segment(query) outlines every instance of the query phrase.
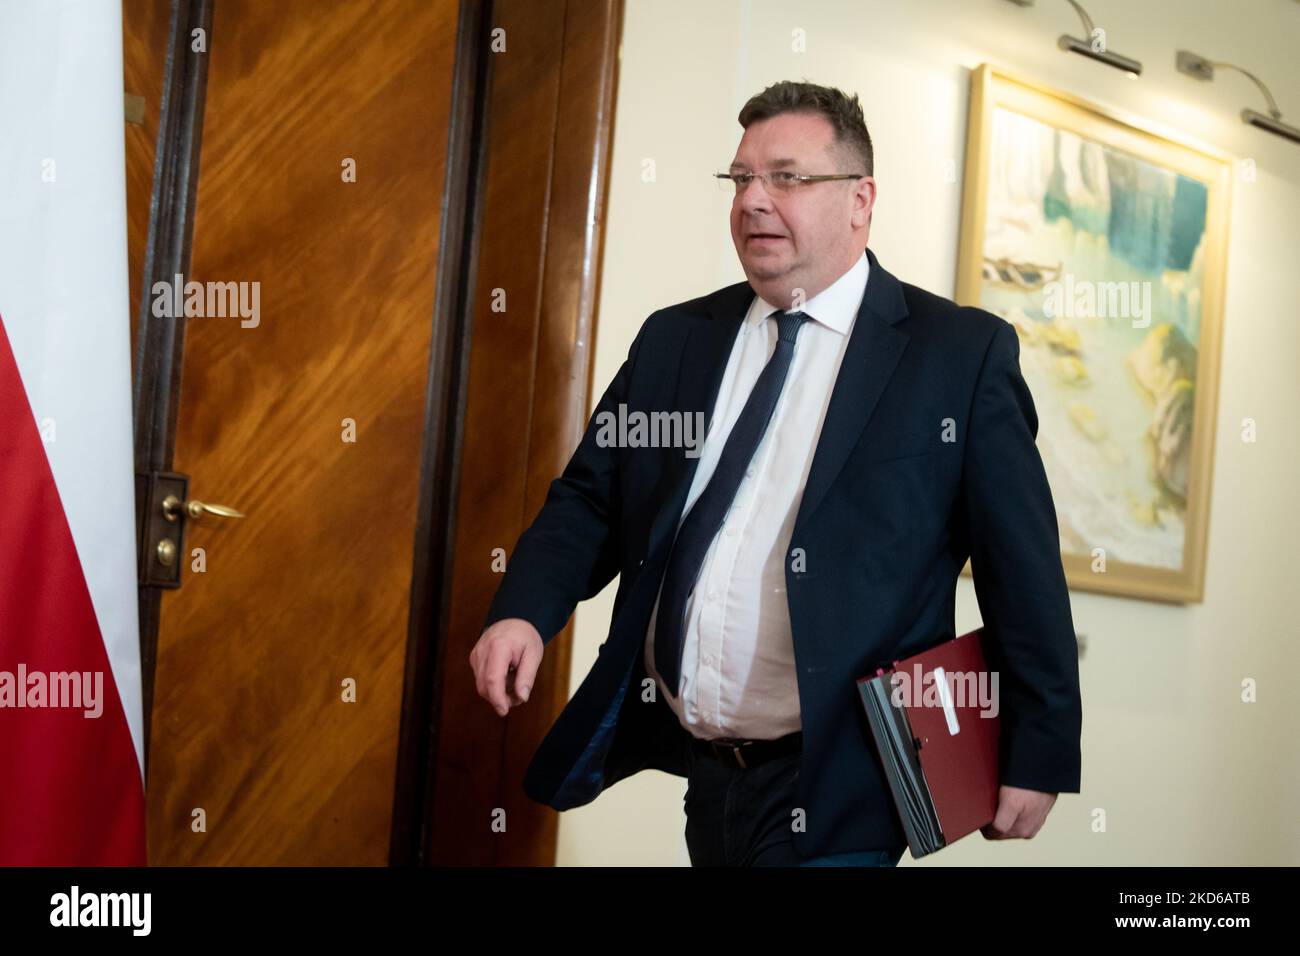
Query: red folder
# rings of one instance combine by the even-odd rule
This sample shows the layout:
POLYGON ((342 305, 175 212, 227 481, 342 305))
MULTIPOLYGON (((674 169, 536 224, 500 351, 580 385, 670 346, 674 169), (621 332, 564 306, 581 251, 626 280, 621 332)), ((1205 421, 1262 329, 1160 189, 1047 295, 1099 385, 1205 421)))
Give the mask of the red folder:
POLYGON ((913 858, 929 854, 993 821, 997 808, 999 735, 998 698, 995 676, 988 671, 981 644, 983 628, 950 640, 856 682, 913 858))

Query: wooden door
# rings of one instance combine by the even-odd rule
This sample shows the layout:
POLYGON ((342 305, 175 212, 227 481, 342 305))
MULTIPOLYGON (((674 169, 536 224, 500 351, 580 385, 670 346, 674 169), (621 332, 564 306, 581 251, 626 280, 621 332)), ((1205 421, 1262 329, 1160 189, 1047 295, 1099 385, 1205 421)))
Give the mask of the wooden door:
POLYGON ((127 153, 137 480, 150 860, 156 864, 553 863, 556 814, 526 800, 520 785, 525 762, 568 696, 566 641, 557 641, 537 682, 531 713, 504 723, 477 697, 467 659, 497 580, 483 547, 514 540, 580 435, 586 414, 620 16, 618 0, 123 0, 128 114, 127 153), (154 316, 153 285, 180 272, 187 281, 257 294, 257 315, 154 316), (161 484, 191 498, 238 508, 245 517, 163 521, 161 484), (510 807, 512 839, 503 842, 490 826, 495 807, 510 807), (508 317, 490 308, 496 287, 512 290, 508 317), (164 567, 157 546, 175 538, 180 564, 164 567))
POLYGON ((147 783, 149 852, 151 864, 383 864, 388 862, 412 579, 458 6, 455 0, 387 0, 381 5, 344 0, 219 0, 213 3, 189 282, 235 284, 248 314, 186 318, 172 469, 190 475, 190 497, 234 507, 243 518, 202 517, 188 523, 182 559, 183 588, 163 594, 157 636, 147 783))

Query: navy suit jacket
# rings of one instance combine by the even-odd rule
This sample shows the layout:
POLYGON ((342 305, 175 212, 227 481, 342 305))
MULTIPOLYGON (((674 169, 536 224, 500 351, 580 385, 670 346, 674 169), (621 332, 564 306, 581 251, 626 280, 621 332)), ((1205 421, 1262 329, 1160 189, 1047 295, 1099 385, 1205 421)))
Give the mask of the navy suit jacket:
MULTIPOLYGON (((895 279, 868 249, 870 276, 836 381, 793 529, 786 580, 804 738, 796 805, 805 809, 805 829, 793 832, 794 849, 805 857, 903 845, 905 841, 856 690, 856 679, 954 636, 955 582, 969 555, 985 632, 988 664, 1000 672, 1001 783, 1046 792, 1079 792, 1081 714, 1077 650, 1052 498, 1035 441, 1038 416, 1020 369, 1018 338, 1011 324, 985 311, 957 304, 895 279)), ((648 623, 698 459, 679 447, 603 447, 597 436, 601 412, 700 412, 709 420, 732 345, 755 292, 746 282, 655 312, 646 320, 595 410, 579 446, 511 555, 484 626, 513 617, 530 621, 548 644, 577 606, 620 576, 610 628, 592 668, 541 743, 524 776, 527 796, 560 811, 587 804, 611 784, 649 767, 685 777, 689 736, 645 672, 644 653, 648 623)))

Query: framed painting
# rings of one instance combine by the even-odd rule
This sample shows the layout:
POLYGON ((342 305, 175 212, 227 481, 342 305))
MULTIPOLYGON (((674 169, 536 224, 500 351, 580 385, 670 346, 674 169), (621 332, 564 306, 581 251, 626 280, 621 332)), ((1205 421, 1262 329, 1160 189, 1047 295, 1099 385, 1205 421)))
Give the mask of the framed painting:
POLYGON ((1055 501, 1064 569, 1071 588, 1174 602, 1202 600, 1215 430, 1232 163, 1229 157, 1142 122, 985 65, 972 75, 956 300, 991 311, 1013 324, 1020 341, 1020 366, 1033 395, 1039 422, 1037 442, 1055 501))

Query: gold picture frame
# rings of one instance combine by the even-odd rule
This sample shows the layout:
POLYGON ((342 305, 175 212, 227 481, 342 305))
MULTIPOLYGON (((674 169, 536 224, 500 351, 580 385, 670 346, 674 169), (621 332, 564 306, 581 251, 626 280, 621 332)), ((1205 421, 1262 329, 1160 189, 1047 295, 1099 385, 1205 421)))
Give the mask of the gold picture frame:
POLYGON ((1202 601, 1214 448, 1233 163, 1229 155, 1152 124, 984 64, 972 76, 955 300, 986 309, 1012 322, 1021 340, 1021 369, 1031 389, 1039 419, 1038 443, 1056 504, 1064 568, 1070 588, 1177 603, 1202 601))

